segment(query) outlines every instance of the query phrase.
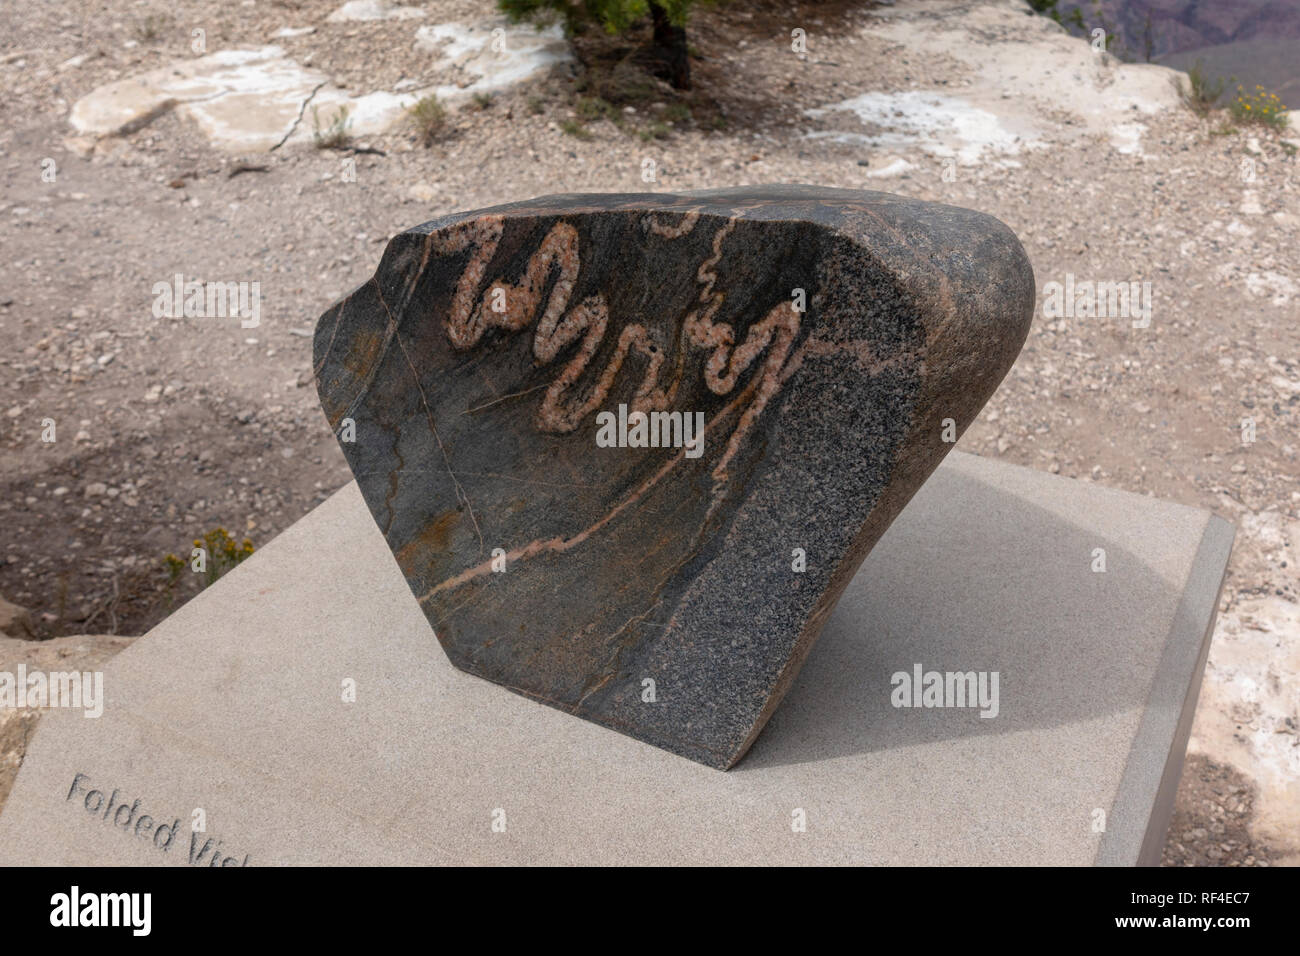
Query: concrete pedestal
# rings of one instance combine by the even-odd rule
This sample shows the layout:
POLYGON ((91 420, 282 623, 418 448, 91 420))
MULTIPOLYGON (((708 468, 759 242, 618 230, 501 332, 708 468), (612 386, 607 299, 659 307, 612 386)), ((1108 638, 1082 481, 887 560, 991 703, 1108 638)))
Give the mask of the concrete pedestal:
MULTIPOLYGON (((955 453, 928 482, 863 564, 790 693, 746 759, 727 774, 705 768, 458 672, 446 660, 354 486, 350 484, 107 665, 103 717, 54 710, 43 718, 0 822, 0 864, 245 864, 616 863, 639 864, 1144 864, 1157 862, 1173 802, 1233 532, 1231 524, 1202 511, 955 453), (935 706, 899 676, 974 672, 986 692, 986 706, 935 706), (199 808, 207 830, 190 828, 199 808)), ((957 704, 955 678, 931 702, 957 704)))

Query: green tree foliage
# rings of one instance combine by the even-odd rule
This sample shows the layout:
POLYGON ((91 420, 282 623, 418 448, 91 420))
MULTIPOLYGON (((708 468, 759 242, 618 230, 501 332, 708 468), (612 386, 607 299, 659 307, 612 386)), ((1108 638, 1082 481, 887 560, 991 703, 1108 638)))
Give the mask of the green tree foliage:
POLYGON ((651 49, 660 67, 656 72, 678 89, 690 89, 690 79, 686 27, 691 11, 696 7, 713 0, 498 0, 498 7, 512 20, 545 23, 560 19, 571 36, 594 24, 612 34, 625 34, 649 15, 653 29, 651 49))

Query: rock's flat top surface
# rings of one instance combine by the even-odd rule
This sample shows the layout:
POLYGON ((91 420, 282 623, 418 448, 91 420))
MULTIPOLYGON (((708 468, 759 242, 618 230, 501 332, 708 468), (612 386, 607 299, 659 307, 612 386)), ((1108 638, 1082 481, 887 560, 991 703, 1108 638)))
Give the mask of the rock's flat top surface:
POLYGON ((393 238, 373 279, 321 317, 315 340, 316 375, 323 406, 373 514, 444 649, 458 667, 554 706, 717 768, 741 759, 782 698, 857 565, 986 401, 1017 355, 1033 311, 1033 274, 1017 239, 1000 221, 970 210, 871 192, 776 184, 684 194, 562 195, 444 217, 393 238))
POLYGON ((1208 513, 957 453, 944 463, 864 563, 783 705, 745 763, 725 775, 534 702, 456 670, 428 636, 428 629, 354 485, 348 486, 108 664, 105 716, 93 721, 67 711, 46 713, 0 823, 0 864, 184 864, 189 848, 185 831, 166 852, 87 813, 84 794, 65 799, 78 772, 84 787, 114 788, 166 825, 205 807, 209 834, 249 866, 283 863, 758 863, 1033 864, 1133 863, 1141 856, 1150 820, 1173 802, 1160 783, 1186 739, 1179 720, 1193 711, 1207 630, 1231 540, 1231 527, 1208 513), (943 671, 974 670, 1000 673, 998 717, 982 718, 976 710, 894 708, 890 675, 916 666, 943 671), (1106 548, 1108 572, 1091 572, 1092 550, 1106 548), (356 681, 356 703, 340 701, 344 680, 356 681), (806 811, 807 832, 791 831, 794 810, 806 811), (1097 808, 1106 814, 1106 833, 1092 831, 1097 808), (506 832, 491 829, 496 810, 505 811, 506 832))

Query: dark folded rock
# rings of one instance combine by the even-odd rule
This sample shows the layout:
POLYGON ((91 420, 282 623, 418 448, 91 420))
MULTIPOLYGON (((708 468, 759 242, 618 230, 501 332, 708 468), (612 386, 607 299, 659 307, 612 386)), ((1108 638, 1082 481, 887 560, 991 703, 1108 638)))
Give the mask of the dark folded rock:
POLYGON ((389 244, 375 278, 322 316, 315 335, 315 370, 322 404, 373 515, 447 654, 456 666, 541 701, 708 765, 726 769, 742 757, 782 699, 838 597, 867 553, 994 391, 1024 343, 1034 306, 1034 279, 1023 249, 1009 228, 982 213, 879 193, 789 185, 670 194, 562 195, 447 216, 398 235, 389 244))

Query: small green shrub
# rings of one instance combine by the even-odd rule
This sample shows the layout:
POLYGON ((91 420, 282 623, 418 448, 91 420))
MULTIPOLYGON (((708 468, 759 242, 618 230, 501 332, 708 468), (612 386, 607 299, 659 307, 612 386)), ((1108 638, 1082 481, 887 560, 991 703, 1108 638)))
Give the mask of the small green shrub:
MULTIPOLYGON (((209 586, 229 570, 253 554, 255 549, 252 540, 247 538, 237 543, 222 526, 193 541, 193 547, 205 551, 203 572, 205 580, 205 586, 209 586)), ((174 587, 190 563, 173 554, 167 554, 163 560, 164 567, 167 572, 169 588, 174 587)))
POLYGON ((339 149, 347 147, 351 142, 349 107, 341 104, 331 121, 322 126, 318 107, 312 106, 313 121, 313 143, 317 149, 339 149))
POLYGON ((1175 85, 1184 104, 1199 116, 1205 116, 1212 110, 1224 91, 1226 83, 1223 77, 1210 78, 1201 60, 1197 60, 1187 72, 1188 81, 1184 82, 1181 78, 1175 78, 1175 85))
POLYGON ((422 98, 410 107, 408 112, 411 117, 422 145, 429 147, 445 133, 447 122, 447 109, 435 94, 431 94, 422 98))
POLYGON ((586 122, 592 122, 604 119, 614 120, 617 115, 617 110, 612 104, 597 96, 580 96, 576 102, 575 109, 580 119, 586 122))
POLYGON ((639 131, 638 135, 645 141, 668 138, 671 133, 671 128, 664 123, 656 120, 639 131))
POLYGON ((683 103, 678 102, 670 104, 661 112, 659 118, 663 121, 675 125, 685 124, 691 121, 693 117, 690 107, 683 103))
POLYGON ((1246 94, 1241 87, 1237 87, 1237 96, 1229 105, 1229 111, 1236 121, 1244 125, 1261 125, 1277 130, 1284 130, 1288 124, 1288 110, 1276 94, 1265 91, 1263 87, 1257 85, 1252 93, 1246 94))
POLYGON ((588 140, 592 138, 590 131, 580 123, 574 120, 565 120, 560 125, 561 130, 565 133, 581 140, 588 140))
POLYGON ((172 21, 169 15, 161 13, 150 13, 137 23, 134 30, 136 38, 139 42, 152 44, 158 41, 169 28, 172 21))

